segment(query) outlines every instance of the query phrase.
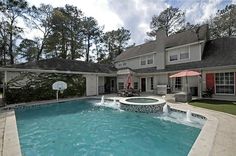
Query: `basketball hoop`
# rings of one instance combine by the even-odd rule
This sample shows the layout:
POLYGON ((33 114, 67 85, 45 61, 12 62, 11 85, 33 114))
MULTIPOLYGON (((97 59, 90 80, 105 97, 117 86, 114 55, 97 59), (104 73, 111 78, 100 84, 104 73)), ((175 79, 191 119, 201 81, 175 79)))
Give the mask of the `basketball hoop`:
POLYGON ((54 83, 53 82, 52 89, 57 91, 56 94, 57 102, 58 100, 58 94, 60 91, 61 95, 66 88, 67 90, 67 84, 65 82, 61 81, 58 81, 54 83))

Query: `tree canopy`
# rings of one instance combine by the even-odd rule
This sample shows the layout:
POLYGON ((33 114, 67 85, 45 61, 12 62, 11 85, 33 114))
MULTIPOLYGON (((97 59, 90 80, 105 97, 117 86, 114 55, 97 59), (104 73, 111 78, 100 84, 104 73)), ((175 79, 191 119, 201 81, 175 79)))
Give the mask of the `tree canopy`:
POLYGON ((168 36, 176 32, 181 29, 184 24, 185 20, 185 13, 178 8, 170 7, 160 13, 159 15, 155 15, 153 16, 151 21, 150 24, 151 31, 146 34, 151 37, 156 37, 157 32, 160 30, 164 30, 166 34, 166 36, 168 36))
MULTIPOLYGON (((130 39, 131 39, 131 35, 130 31, 122 27, 106 32, 104 30, 104 26, 99 25, 98 21, 93 17, 89 17, 85 16, 82 10, 75 6, 71 5, 66 5, 62 7, 56 7, 46 4, 42 4, 38 7, 34 6, 30 6, 26 0, 5 0, 0 2, 0 57, 1 55, 0 65, 13 64, 17 62, 30 61, 36 61, 42 59, 56 57, 73 60, 80 59, 87 61, 92 61, 102 63, 112 63, 116 57, 118 55, 124 51, 127 47, 132 46, 130 39), (30 29, 32 32, 37 32, 33 38, 28 38, 23 35, 27 33, 26 29, 30 29)), ((189 23, 185 18, 185 12, 177 8, 170 6, 159 14, 153 15, 150 24, 151 31, 146 33, 151 39, 155 38, 158 31, 163 30, 167 36, 190 29, 198 28, 203 23, 189 23)), ((207 21, 202 22, 209 24, 210 36, 213 39, 223 37, 236 35, 236 4, 231 4, 218 11, 216 15, 207 21)))
POLYGON ((55 8, 47 4, 42 4, 38 7, 28 5, 27 1, 23 0, 6 0, 0 3, 0 45, 1 65, 13 64, 17 61, 36 61, 42 59, 56 57, 75 60, 76 59, 83 59, 86 61, 94 61, 106 63, 111 63, 115 56, 123 51, 128 45, 128 41, 131 35, 129 31, 122 27, 117 30, 113 30, 109 32, 104 32, 103 27, 98 24, 97 20, 93 17, 86 17, 81 10, 75 6, 71 5, 66 5, 63 7, 57 7, 55 8), (22 27, 22 20, 27 28, 33 31, 36 31, 40 34, 32 38, 25 38, 23 34, 26 33, 25 28, 22 27), (116 46, 113 51, 108 51, 108 42, 105 38, 111 38, 116 42, 111 44, 116 46))

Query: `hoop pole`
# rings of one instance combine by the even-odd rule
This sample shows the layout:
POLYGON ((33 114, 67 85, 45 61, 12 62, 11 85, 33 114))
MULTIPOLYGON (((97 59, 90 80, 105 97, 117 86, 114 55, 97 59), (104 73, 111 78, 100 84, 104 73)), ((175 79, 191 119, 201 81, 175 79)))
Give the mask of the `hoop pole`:
POLYGON ((58 101, 58 97, 59 89, 58 91, 57 89, 56 96, 57 101, 58 101))

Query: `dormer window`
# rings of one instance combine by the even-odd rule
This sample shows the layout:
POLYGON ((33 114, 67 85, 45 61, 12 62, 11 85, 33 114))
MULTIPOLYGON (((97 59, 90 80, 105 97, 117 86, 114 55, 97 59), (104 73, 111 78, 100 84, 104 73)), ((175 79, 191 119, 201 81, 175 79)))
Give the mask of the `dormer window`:
POLYGON ((176 54, 172 55, 169 56, 169 61, 177 61, 178 59, 178 55, 176 54))
POLYGON ((147 64, 153 64, 153 56, 148 56, 147 59, 147 64))
POLYGON ((146 65, 146 57, 141 57, 141 65, 146 65))
POLYGON ((186 53, 180 53, 180 60, 184 60, 189 59, 189 52, 184 52, 186 53))
POLYGON ((143 66, 144 65, 148 65, 153 64, 154 61, 153 58, 154 60, 153 55, 150 55, 148 56, 141 57, 141 65, 143 66))

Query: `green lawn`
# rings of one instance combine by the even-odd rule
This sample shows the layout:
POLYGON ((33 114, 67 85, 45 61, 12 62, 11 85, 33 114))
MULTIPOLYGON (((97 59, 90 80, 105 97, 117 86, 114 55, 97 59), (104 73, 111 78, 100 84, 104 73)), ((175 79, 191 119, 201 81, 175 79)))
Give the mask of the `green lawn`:
POLYGON ((213 110, 219 111, 231 114, 236 115, 236 102, 225 101, 215 100, 194 100, 189 103, 189 104, 197 107, 200 107, 213 110))

